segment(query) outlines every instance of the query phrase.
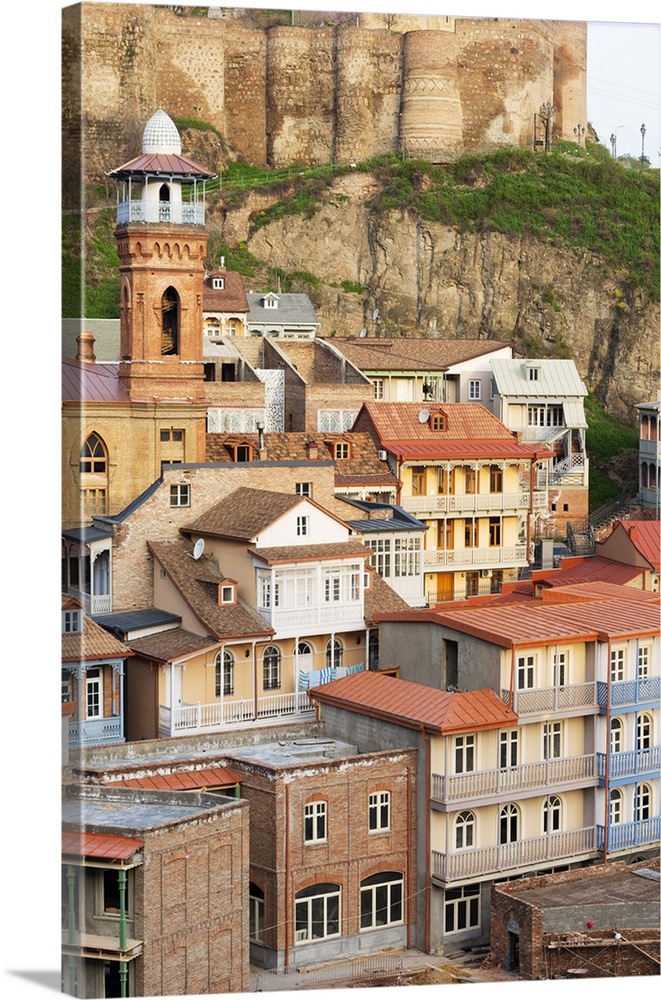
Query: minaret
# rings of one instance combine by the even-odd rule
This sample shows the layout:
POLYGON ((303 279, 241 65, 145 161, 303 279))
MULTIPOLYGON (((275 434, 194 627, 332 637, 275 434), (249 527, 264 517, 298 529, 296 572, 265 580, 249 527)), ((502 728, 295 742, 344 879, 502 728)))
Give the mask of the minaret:
POLYGON ((203 325, 202 296, 207 237, 205 226, 205 184, 214 174, 181 155, 181 138, 174 123, 160 108, 144 127, 141 154, 108 174, 117 180, 117 225, 115 233, 120 261, 120 376, 133 400, 197 400, 203 398, 203 325))

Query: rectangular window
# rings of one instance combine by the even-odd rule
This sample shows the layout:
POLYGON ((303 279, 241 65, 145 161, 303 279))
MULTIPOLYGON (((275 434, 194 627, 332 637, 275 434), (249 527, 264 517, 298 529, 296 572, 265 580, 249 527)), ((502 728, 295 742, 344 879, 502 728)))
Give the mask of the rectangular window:
POLYGON ((170 507, 175 508, 190 506, 190 488, 189 484, 174 484, 170 486, 170 507))
POLYGON ((558 759, 562 756, 562 722, 544 723, 543 736, 543 760, 558 759))
POLYGON ((454 469, 439 468, 438 475, 438 493, 442 495, 452 494, 454 486, 454 469))
POLYGON ((360 600, 362 592, 362 567, 356 564, 344 567, 329 567, 324 572, 324 603, 344 602, 348 603, 360 600))
POLYGON ((105 488, 83 489, 82 494, 83 508, 86 516, 91 517, 98 515, 102 515, 107 513, 107 492, 105 488))
POLYGON ((400 873, 384 873, 380 875, 370 877, 361 883, 360 896, 360 930, 366 930, 399 923, 403 921, 403 879, 400 873))
POLYGON ((425 467, 423 466, 412 467, 411 474, 411 490, 413 496, 425 496, 425 467))
POLYGON ((454 744, 455 773, 458 774, 475 771, 475 752, 476 738, 474 734, 455 737, 454 744))
POLYGON ((295 489, 296 494, 301 496, 310 497, 312 496, 312 482, 301 482, 296 484, 295 489))
POLYGON ((269 609, 271 606, 271 577, 269 573, 268 575, 258 575, 258 606, 263 609, 269 609))
POLYGON ((348 442, 337 442, 335 446, 335 459, 349 459, 349 446, 348 442))
POLYGON ((503 489, 503 470, 496 466, 489 466, 489 487, 491 493, 502 493, 503 489))
POLYGON ((500 760, 499 764, 500 768, 516 767, 518 764, 518 730, 514 729, 500 732, 499 744, 500 752, 500 760))
POLYGON ((63 703, 73 701, 73 679, 71 673, 67 671, 62 671, 61 686, 61 699, 63 703))
POLYGON ((265 904, 263 894, 259 895, 252 894, 258 890, 251 882, 249 900, 249 940, 261 943, 264 941, 264 906, 265 904))
POLYGON ((499 517, 489 517, 489 546, 500 546, 502 543, 501 520, 499 517))
POLYGON ((468 885, 456 889, 446 888, 445 893, 445 932, 450 933, 480 927, 480 885, 468 885))
POLYGON ((475 470, 466 466, 464 471, 465 475, 465 494, 474 494, 476 491, 476 477, 475 470))
POLYGON ((391 539, 367 539, 365 543, 373 552, 372 565, 377 573, 382 577, 387 578, 390 576, 391 557, 391 539))
POLYGON ((553 671, 553 683, 554 687, 563 687, 568 683, 567 674, 567 655, 566 651, 562 651, 553 655, 552 659, 553 671))
POLYGON ((390 829, 390 791, 378 791, 369 795, 368 804, 368 823, 370 832, 378 832, 385 831, 390 829))
POLYGON ((309 516, 305 515, 297 516, 296 523, 296 532, 299 537, 305 536, 309 536, 309 516))
POLYGON ((221 604, 234 604, 234 589, 233 585, 223 585, 221 588, 221 604))
POLYGON ((469 379, 469 389, 468 394, 469 400, 481 400, 481 380, 477 379, 469 379))
POLYGON ((611 682, 618 682, 624 680, 625 650, 622 648, 611 650, 610 664, 611 682))
POLYGON ((301 899, 302 893, 297 894, 295 905, 295 935, 297 943, 328 938, 340 935, 340 894, 339 887, 330 885, 322 885, 317 888, 328 890, 315 895, 311 895, 301 899))
POLYGON ((83 623, 83 614, 82 609, 75 609, 62 612, 62 633, 77 633, 82 631, 83 623))
POLYGON ((87 670, 86 679, 86 717, 89 719, 102 717, 102 683, 101 672, 99 668, 92 668, 87 670))
POLYGON ((304 817, 304 838, 306 843, 310 843, 326 841, 326 825, 327 803, 324 801, 316 801, 305 804, 304 817))
POLYGON ((642 645, 638 647, 637 660, 637 677, 639 680, 649 678, 651 647, 648 645, 642 645))
POLYGON ((417 538, 403 538, 399 539, 395 539, 395 562, 394 573, 395 577, 403 577, 418 576, 420 573, 421 539, 417 538))
POLYGON ((535 659, 532 654, 527 656, 519 656, 517 659, 517 690, 531 689, 534 685, 534 671, 535 659))
POLYGON ((465 548, 471 548, 477 546, 477 523, 473 520, 465 519, 465 531, 464 544, 465 548))
POLYGON ((384 396, 384 379, 373 379, 372 382, 374 389, 374 400, 383 400, 384 396))

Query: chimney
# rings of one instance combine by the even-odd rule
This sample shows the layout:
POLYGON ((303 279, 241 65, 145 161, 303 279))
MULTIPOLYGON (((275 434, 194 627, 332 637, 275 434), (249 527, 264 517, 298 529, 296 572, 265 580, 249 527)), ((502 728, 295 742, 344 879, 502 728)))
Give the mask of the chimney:
POLYGON ((309 440, 306 445, 307 456, 309 460, 317 460, 319 456, 318 449, 317 441, 309 440))
POLYGON ((90 332, 81 332, 76 339, 78 346, 78 351, 76 356, 76 360, 94 363, 96 359, 94 352, 95 336, 90 332))
POLYGON ((258 433, 258 446, 260 454, 260 458, 262 457, 262 453, 264 450, 264 425, 263 421, 257 421, 256 425, 258 433))

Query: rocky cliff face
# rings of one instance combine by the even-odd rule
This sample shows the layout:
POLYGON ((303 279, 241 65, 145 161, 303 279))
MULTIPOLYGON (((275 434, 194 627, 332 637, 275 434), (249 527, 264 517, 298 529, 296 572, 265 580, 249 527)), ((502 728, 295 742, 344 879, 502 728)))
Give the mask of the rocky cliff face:
POLYGON ((635 403, 656 398, 659 380, 659 306, 639 292, 629 294, 600 259, 585 252, 556 249, 534 239, 490 232, 467 233, 439 224, 421 223, 404 212, 376 213, 368 206, 375 188, 370 176, 355 173, 337 181, 320 211, 311 219, 291 215, 249 234, 249 215, 265 207, 264 201, 225 213, 222 223, 223 240, 232 243, 244 240, 254 255, 285 272, 308 271, 322 280, 321 290, 311 292, 325 335, 356 335, 365 326, 371 335, 512 340, 521 356, 572 357, 587 385, 613 414, 631 422, 635 403), (363 285, 363 293, 342 291, 342 281, 363 285))

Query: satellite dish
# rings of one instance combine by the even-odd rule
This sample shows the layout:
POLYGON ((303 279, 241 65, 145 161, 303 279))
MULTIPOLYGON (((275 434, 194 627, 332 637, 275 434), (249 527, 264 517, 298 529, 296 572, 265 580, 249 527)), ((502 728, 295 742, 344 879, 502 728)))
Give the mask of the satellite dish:
POLYGON ((361 338, 362 338, 366 337, 367 333, 367 329, 365 328, 364 328, 360 331, 359 336, 361 338))
POLYGON ((378 318, 379 314, 379 310, 380 309, 376 308, 373 313, 373 317, 372 315, 373 320, 376 320, 378 318))
POLYGON ((421 424, 426 423, 429 419, 430 414, 428 409, 419 410, 418 419, 421 424))
POLYGON ((193 551, 193 558, 197 561, 201 557, 204 551, 205 545, 204 539, 200 538, 195 544, 193 551))

